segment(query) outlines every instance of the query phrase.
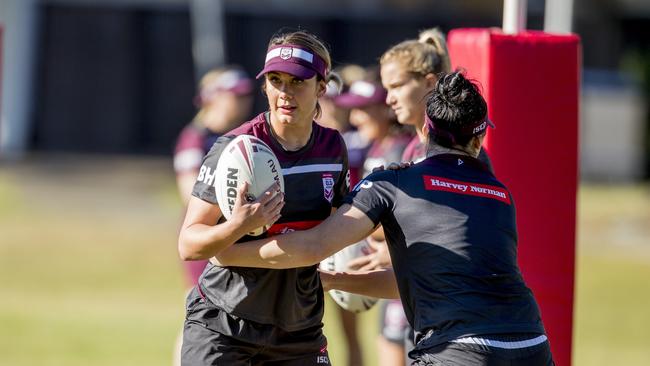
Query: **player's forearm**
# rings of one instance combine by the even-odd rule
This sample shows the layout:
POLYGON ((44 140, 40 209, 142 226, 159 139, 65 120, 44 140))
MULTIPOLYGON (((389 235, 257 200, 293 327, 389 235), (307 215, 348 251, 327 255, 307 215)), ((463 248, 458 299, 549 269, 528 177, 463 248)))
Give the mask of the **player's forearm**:
POLYGON ((332 272, 322 271, 321 278, 323 282, 323 286, 327 289, 334 289, 363 295, 367 296, 380 298, 395 299, 399 298, 399 293, 396 280, 393 271, 389 269, 378 270, 360 273, 336 272, 332 272))
POLYGON ((350 244, 357 242, 368 234, 374 227, 373 222, 359 210, 348 205, 344 205, 322 223, 310 230, 292 232, 287 234, 265 239, 243 243, 232 246, 218 254, 215 258, 224 266, 237 266, 281 269, 303 267, 316 264, 350 244))
POLYGON ((179 236, 178 248, 181 259, 188 261, 195 260, 209 259, 224 249, 229 247, 239 239, 245 235, 242 226, 231 221, 227 221, 223 223, 213 226, 201 224, 194 224, 183 228, 179 236))
POLYGON ((295 232, 270 238, 242 243, 229 247, 215 255, 220 265, 227 266, 236 266, 262 268, 281 269, 303 267, 313 265, 320 262, 322 254, 318 249, 321 248, 318 241, 310 231, 303 232, 295 232))

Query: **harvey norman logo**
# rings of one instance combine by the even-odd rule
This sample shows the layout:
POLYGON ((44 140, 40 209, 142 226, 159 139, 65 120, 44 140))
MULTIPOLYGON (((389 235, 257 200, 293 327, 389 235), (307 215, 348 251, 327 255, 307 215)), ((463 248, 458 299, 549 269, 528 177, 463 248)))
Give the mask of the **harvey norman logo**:
POLYGON ((425 189, 450 192, 481 197, 495 199, 510 205, 511 202, 508 191, 502 187, 479 184, 475 183, 452 180, 447 178, 424 175, 423 177, 425 189))

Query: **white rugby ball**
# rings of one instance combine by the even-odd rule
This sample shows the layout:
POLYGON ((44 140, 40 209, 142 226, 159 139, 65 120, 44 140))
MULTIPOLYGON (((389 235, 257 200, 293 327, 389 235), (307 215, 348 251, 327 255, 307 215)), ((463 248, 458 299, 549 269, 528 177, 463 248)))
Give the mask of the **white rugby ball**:
MULTIPOLYGON (((279 182, 281 191, 284 192, 284 183, 280 165, 277 158, 271 149, 262 140, 250 135, 239 135, 226 145, 218 161, 215 173, 215 191, 219 207, 226 220, 230 219, 239 187, 245 182, 249 183, 247 200, 253 201, 275 182, 279 182)), ((268 229, 270 225, 265 225, 247 234, 256 236, 260 235, 268 229)))
MULTIPOLYGON (((369 254, 372 251, 369 245, 365 240, 349 246, 320 262, 320 268, 330 271, 335 271, 339 272, 346 271, 350 271, 348 264, 350 260, 369 254)), ((371 308, 379 299, 337 290, 330 290, 329 293, 333 300, 344 309, 356 313, 362 312, 371 308)))

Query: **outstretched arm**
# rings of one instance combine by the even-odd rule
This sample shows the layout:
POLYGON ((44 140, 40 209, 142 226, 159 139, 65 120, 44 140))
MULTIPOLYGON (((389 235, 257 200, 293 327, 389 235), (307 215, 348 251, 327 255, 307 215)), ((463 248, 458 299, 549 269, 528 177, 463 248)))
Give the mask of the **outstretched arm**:
POLYGON ((344 204, 331 216, 314 228, 304 231, 299 231, 264 239, 242 243, 232 246, 220 252, 212 259, 213 263, 224 266, 237 266, 281 269, 302 267, 316 264, 345 247, 359 241, 368 235, 375 227, 374 223, 360 210, 348 204, 344 204))
POLYGON ((333 272, 320 269, 320 277, 325 291, 333 289, 374 297, 381 298, 396 299, 400 297, 394 272, 390 269, 383 269, 364 272, 357 272, 353 273, 345 272, 333 272))

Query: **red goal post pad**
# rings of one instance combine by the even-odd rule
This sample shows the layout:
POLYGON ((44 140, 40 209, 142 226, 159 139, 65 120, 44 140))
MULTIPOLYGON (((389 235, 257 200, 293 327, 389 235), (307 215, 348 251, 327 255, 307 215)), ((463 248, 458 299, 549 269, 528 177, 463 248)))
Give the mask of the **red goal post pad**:
POLYGON ((465 69, 468 76, 479 82, 488 105, 489 115, 497 127, 489 130, 484 145, 492 160, 496 175, 510 190, 516 203, 519 234, 519 263, 524 277, 540 305, 542 316, 557 365, 571 365, 575 254, 576 198, 578 178, 579 87, 581 56, 579 36, 573 35, 558 35, 535 31, 528 31, 515 35, 504 34, 500 29, 455 29, 448 34, 448 45, 453 67, 465 69))

